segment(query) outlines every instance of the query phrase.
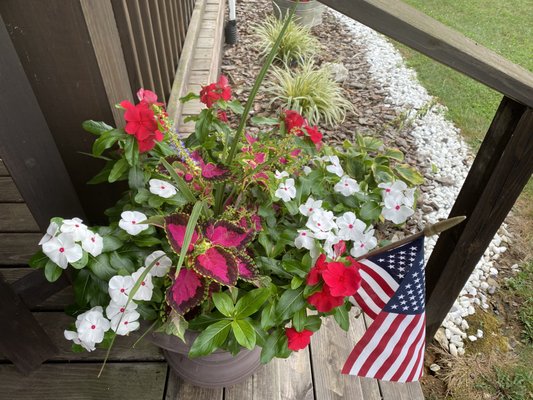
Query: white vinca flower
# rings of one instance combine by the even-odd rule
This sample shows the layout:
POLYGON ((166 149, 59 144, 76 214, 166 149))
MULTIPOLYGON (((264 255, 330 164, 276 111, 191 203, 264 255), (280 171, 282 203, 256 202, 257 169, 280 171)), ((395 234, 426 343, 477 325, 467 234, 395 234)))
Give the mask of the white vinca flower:
POLYGON ((359 185, 356 180, 352 179, 348 175, 344 175, 338 183, 334 186, 334 190, 339 193, 347 197, 355 193, 360 191, 360 189, 359 185))
POLYGON ((375 229, 370 229, 366 232, 357 232, 356 237, 353 239, 354 245, 350 252, 353 257, 358 257, 365 254, 377 246, 377 240, 374 236, 375 229))
POLYGON ((127 306, 122 304, 116 303, 116 302, 112 300, 106 308, 106 315, 108 319, 112 320, 117 315, 136 310, 138 306, 135 302, 131 301, 127 306))
POLYGON ((88 230, 88 234, 82 242, 82 248, 87 252, 93 256, 96 257, 102 253, 103 249, 103 239, 98 233, 94 233, 88 230))
POLYGON ((346 212, 335 220, 339 230, 337 235, 343 240, 355 240, 356 237, 358 237, 357 234, 363 232, 366 228, 366 224, 362 221, 357 219, 355 214, 352 212, 346 212))
POLYGON ((126 335, 133 331, 137 330, 140 325, 138 321, 140 315, 137 311, 131 310, 126 310, 114 316, 111 320, 111 329, 119 335, 126 335))
POLYGON ((314 238, 315 238, 314 234, 310 231, 306 230, 298 230, 298 235, 295 240, 295 246, 299 249, 304 248, 309 250, 313 250, 315 247, 315 242, 314 238))
POLYGON ((313 213, 312 213, 307 222, 306 225, 314 234, 317 239, 323 240, 329 237, 332 230, 337 228, 334 217, 333 213, 331 211, 327 211, 320 209, 313 213))
POLYGON ((326 170, 331 173, 336 175, 341 178, 344 174, 344 172, 339 160, 338 156, 325 156, 321 158, 324 161, 329 161, 331 164, 326 167, 326 170))
POLYGON ((83 342, 96 343, 101 343, 103 340, 105 332, 109 330, 110 326, 110 322, 104 317, 102 307, 98 306, 78 316, 75 324, 77 329, 79 340, 83 342))
POLYGON ((404 196, 403 201, 404 205, 405 205, 409 207, 413 207, 415 202, 415 193, 416 189, 414 188, 410 188, 412 189, 406 189, 404 192, 404 196))
POLYGON ((133 287, 135 282, 132 276, 122 276, 118 275, 113 277, 109 280, 108 287, 108 292, 113 302, 114 302, 120 305, 126 305, 128 298, 130 292, 133 287))
POLYGON ((151 268, 150 273, 154 276, 158 277, 162 277, 166 275, 169 271, 172 265, 172 261, 169 257, 165 255, 165 252, 159 250, 154 252, 147 256, 144 263, 145 267, 148 267, 154 263, 153 267, 151 268))
POLYGON ((410 216, 414 214, 414 210, 404 205, 404 196, 400 193, 393 196, 392 195, 385 198, 384 202, 385 208, 382 210, 382 214, 385 219, 391 221, 396 224, 400 224, 406 221, 410 216))
MULTIPOLYGON (((147 301, 151 300, 153 291, 152 275, 149 273, 147 273, 140 285, 138 289, 133 296, 133 300, 143 300, 147 301)), ((142 273, 145 271, 146 267, 141 267, 134 273, 131 276, 135 284, 138 281, 142 273)))
POLYGON ((309 216, 314 212, 320 209, 321 209, 323 201, 321 200, 315 200, 311 197, 309 197, 306 202, 305 204, 300 205, 299 210, 301 214, 308 217, 309 216))
POLYGON ((61 232, 66 233, 72 233, 75 241, 78 242, 84 240, 88 233, 88 227, 84 224, 82 220, 78 218, 69 219, 63 220, 61 227, 61 232))
POLYGON ((174 186, 169 183, 162 180, 156 179, 151 179, 149 182, 150 187, 149 189, 151 193, 159 196, 163 198, 170 198, 177 194, 177 190, 174 186))
POLYGON ((342 239, 338 236, 333 233, 334 232, 329 232, 325 238, 325 242, 323 244, 323 249, 327 256, 328 257, 333 259, 337 257, 336 256, 333 246, 339 243, 342 239))
POLYGON ((59 231, 59 225, 52 221, 47 229, 46 233, 42 238, 38 244, 42 245, 52 239, 59 231))
POLYGON ((286 177, 289 177, 289 173, 285 171, 279 172, 281 171, 276 170, 275 173, 275 178, 279 180, 280 180, 286 177))
POLYGON ((95 343, 93 342, 85 341, 81 341, 79 338, 78 332, 74 331, 64 330, 64 335, 65 339, 73 341, 75 344, 80 345, 86 350, 90 352, 95 350, 95 343))
POLYGON ((306 176, 310 174, 312 171, 312 169, 308 166, 304 166, 303 169, 303 171, 306 176))
POLYGON ((281 199, 285 202, 287 202, 291 200, 296 197, 296 192, 295 183, 294 179, 290 178, 286 180, 286 181, 281 183, 275 193, 276 197, 281 199))
POLYGON ((141 223, 147 219, 146 215, 140 212, 134 211, 125 211, 121 213, 121 219, 119 222, 119 227, 126 231, 130 235, 134 236, 149 228, 148 224, 141 223))
POLYGON ((407 189, 407 187, 406 183, 400 180, 397 180, 393 182, 379 183, 378 187, 383 189, 382 194, 383 199, 384 199, 389 196, 393 196, 398 194, 402 194, 403 191, 407 189))
POLYGON ((69 263, 77 262, 83 257, 83 251, 80 245, 75 243, 74 237, 73 233, 62 233, 56 237, 53 237, 42 245, 42 249, 45 255, 46 255, 57 265, 62 269, 66 269, 69 263))

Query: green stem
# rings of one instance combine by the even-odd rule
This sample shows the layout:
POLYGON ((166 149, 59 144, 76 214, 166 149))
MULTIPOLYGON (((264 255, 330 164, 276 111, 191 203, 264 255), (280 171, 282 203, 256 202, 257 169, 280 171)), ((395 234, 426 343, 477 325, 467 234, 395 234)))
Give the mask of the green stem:
MULTIPOLYGON (((296 4, 291 8, 290 12, 287 16, 282 29, 264 63, 255 82, 247 101, 238 127, 236 133, 231 142, 231 148, 225 161, 225 165, 230 166, 236 154, 238 144, 243 134, 249 114, 255 98, 264 79, 276 55, 282 39, 295 12, 299 0, 297 0, 296 4)), ((216 184, 215 209, 215 215, 219 215, 221 213, 225 188, 225 183, 216 184)))

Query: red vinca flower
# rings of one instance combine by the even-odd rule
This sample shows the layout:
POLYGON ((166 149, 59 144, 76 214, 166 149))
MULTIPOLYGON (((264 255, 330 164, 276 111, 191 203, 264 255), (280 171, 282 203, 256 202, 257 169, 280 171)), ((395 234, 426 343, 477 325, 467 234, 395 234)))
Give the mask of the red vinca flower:
POLYGON ((301 332, 297 332, 295 328, 285 328, 285 332, 288 339, 288 348, 293 351, 298 351, 305 348, 309 345, 311 336, 312 336, 313 332, 308 330, 304 330, 301 332))
POLYGON ((151 150, 155 146, 155 142, 163 139, 162 133, 158 130, 158 126, 155 117, 154 113, 146 102, 142 102, 134 106, 131 102, 124 100, 120 104, 126 111, 124 115, 126 122, 125 132, 135 136, 138 142, 140 153, 151 150))
POLYGON ((340 306, 344 303, 344 296, 337 297, 331 294, 329 286, 328 287, 325 283, 322 290, 309 296, 307 300, 309 304, 314 305, 318 312, 329 312, 334 308, 340 306))
POLYGON ((310 126, 306 126, 305 129, 309 137, 314 144, 318 144, 322 141, 323 135, 318 131, 318 127, 316 126, 312 127, 310 126))
POLYGON ((350 296, 354 295, 361 285, 361 277, 358 270, 352 266, 346 266, 340 262, 330 262, 327 268, 322 274, 325 284, 330 288, 330 293, 334 296, 350 296))
POLYGON ((228 79, 222 74, 217 82, 206 86, 203 86, 200 92, 200 101, 205 104, 210 109, 216 101, 221 100, 228 101, 231 97, 231 89, 228 83, 228 79))
POLYGON ((326 261, 326 256, 325 254, 321 254, 317 260, 314 267, 310 270, 309 274, 307 277, 307 285, 311 285, 309 286, 315 285, 319 283, 321 278, 322 278, 322 274, 327 268, 328 263, 326 261))
POLYGON ((301 136, 304 134, 302 129, 306 123, 305 119, 297 112, 293 110, 285 110, 285 124, 287 132, 294 135, 301 136))

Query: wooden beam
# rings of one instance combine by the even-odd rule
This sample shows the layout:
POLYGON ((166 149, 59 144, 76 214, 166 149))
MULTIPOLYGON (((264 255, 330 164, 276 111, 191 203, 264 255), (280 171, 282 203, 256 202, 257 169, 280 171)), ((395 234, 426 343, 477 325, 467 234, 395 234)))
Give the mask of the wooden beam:
POLYGON ((29 309, 33 309, 51 296, 57 293, 70 285, 70 280, 64 272, 59 279, 54 282, 50 282, 46 279, 42 270, 33 270, 33 271, 13 283, 12 284, 13 289, 29 309))
POLYGON ((533 150, 533 110, 508 99, 504 99, 495 117, 451 212, 450 217, 464 214, 468 217, 465 222, 441 234, 426 268, 427 294, 427 338, 432 338, 452 306, 490 242, 499 228, 533 173, 533 164, 531 157, 533 150))
POLYGON ((0 203, 0 232, 40 232, 39 228, 35 221, 26 204, 22 203, 0 203))
POLYGON ((58 352, 57 348, 38 323, 26 306, 0 274, 0 325, 2 328, 0 332, 0 352, 15 365, 20 372, 26 374, 36 369, 46 360, 50 358, 58 352))
POLYGON ((123 115, 123 111, 114 106, 123 100, 133 101, 132 89, 128 79, 128 74, 118 30, 113 11, 111 0, 80 0, 80 3, 96 57, 100 70, 110 106, 116 126, 121 127, 125 126, 123 115))
POLYGON ((25 265, 34 253, 35 254, 39 249, 38 243, 43 235, 39 233, 0 233, 0 267, 3 265, 25 265))
POLYGON ((48 227, 50 218, 56 215, 79 216, 83 218, 84 214, 78 198, 33 91, 25 73, 3 21, 0 16, 0 76, 4 77, 0 99, 0 155, 9 168, 9 170, 38 225, 44 231, 48 227))
POLYGON ((450 28, 415 9, 399 0, 319 0, 324 4, 426 55, 498 91, 506 96, 533 108, 533 73, 517 65, 450 28))

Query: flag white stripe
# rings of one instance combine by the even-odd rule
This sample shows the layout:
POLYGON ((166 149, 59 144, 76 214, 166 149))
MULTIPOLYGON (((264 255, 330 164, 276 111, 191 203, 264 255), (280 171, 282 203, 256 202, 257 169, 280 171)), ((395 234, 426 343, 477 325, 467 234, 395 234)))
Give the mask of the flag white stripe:
MULTIPOLYGON (((420 356, 420 360, 417 367, 416 372, 413 377, 413 380, 417 380, 420 378, 421 374, 421 369, 424 363, 424 353, 423 355, 424 350, 424 346, 423 345, 420 349, 420 351, 422 354, 420 356)), ((418 355, 417 356, 418 358, 418 355)))
POLYGON ((383 336, 387 332, 389 328, 396 318, 396 315, 388 313, 385 318, 382 323, 382 324, 376 332, 373 340, 369 343, 365 347, 350 370, 350 374, 354 375, 357 374, 366 361, 373 351, 379 344, 380 340, 374 340, 375 338, 379 338, 383 336))
MULTIPOLYGON (((399 324, 396 331, 392 336, 378 358, 374 362, 372 367, 367 371, 366 375, 370 377, 374 376, 382 366, 388 358, 394 349, 403 334, 409 325, 416 317, 416 315, 407 315, 403 321, 399 324)), ((375 338, 372 340, 382 340, 382 338, 375 338)))
POLYGON ((408 351, 412 344, 420 334, 420 330, 424 328, 424 319, 422 315, 417 324, 410 334, 402 348, 401 352, 385 374, 384 373, 383 380, 390 380, 401 366, 405 359, 408 355, 408 351))
POLYGON ((371 269, 377 273, 389 286, 390 287, 395 291, 398 289, 399 285, 394 279, 392 276, 390 276, 386 270, 378 265, 368 260, 361 260, 360 262, 364 264, 371 269))
POLYGON ((380 306, 376 304, 373 300, 364 289, 363 287, 360 287, 357 292, 358 295, 360 295, 364 302, 375 314, 380 314, 378 313, 382 310, 380 306))
MULTIPOLYGON (((419 367, 414 365, 417 361, 418 355, 422 346, 424 343, 424 337, 422 337, 422 338, 418 343, 416 347, 414 352, 414 356, 411 359, 406 369, 402 375, 399 379, 398 382, 406 382, 407 379, 411 373, 413 369, 414 368, 419 367)), ((423 362, 422 358, 419 362, 423 362)))
MULTIPOLYGON (((362 270, 360 270, 360 274, 362 279, 370 285, 372 289, 383 302, 385 305, 390 299, 390 297, 384 291, 382 288, 369 274, 362 270)), ((397 288, 393 288, 394 291, 397 288)))

